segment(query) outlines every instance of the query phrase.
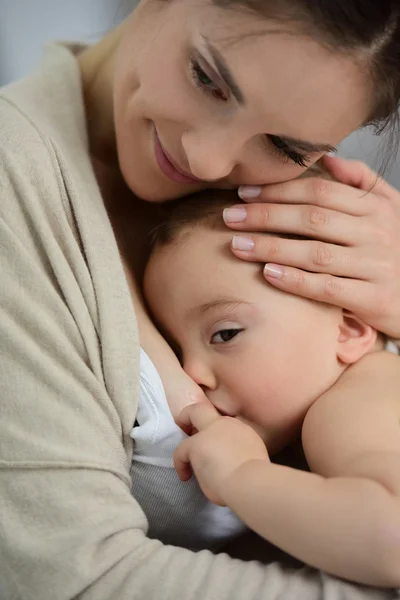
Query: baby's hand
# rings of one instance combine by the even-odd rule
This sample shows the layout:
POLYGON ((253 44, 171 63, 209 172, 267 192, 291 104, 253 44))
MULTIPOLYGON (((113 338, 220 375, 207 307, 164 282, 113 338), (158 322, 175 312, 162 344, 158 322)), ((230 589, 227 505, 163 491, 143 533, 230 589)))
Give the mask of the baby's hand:
POLYGON ((190 437, 182 442, 175 451, 174 458, 174 465, 181 481, 187 481, 194 473, 203 492, 210 501, 221 506, 225 506, 224 493, 224 487, 234 472, 246 463, 255 460, 269 460, 268 452, 262 440, 251 427, 232 417, 222 416, 208 401, 199 403, 186 407, 179 416, 177 423, 190 437))

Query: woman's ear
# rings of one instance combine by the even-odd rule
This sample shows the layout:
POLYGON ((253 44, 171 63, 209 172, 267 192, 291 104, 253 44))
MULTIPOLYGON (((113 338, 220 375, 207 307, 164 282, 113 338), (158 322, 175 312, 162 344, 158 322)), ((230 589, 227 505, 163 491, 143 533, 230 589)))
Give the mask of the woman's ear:
POLYGON ((339 331, 337 343, 337 358, 344 364, 352 364, 356 362, 372 349, 377 339, 377 333, 375 329, 370 326, 353 314, 347 311, 343 310, 342 319, 339 325, 339 331))

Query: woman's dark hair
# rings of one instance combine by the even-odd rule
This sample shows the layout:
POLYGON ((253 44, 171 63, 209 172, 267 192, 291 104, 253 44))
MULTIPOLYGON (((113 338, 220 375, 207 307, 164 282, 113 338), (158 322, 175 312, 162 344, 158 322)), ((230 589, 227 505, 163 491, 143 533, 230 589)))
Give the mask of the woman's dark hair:
POLYGON ((383 131, 387 126, 397 123, 400 98, 400 0, 212 0, 214 5, 225 9, 238 10, 258 14, 281 25, 289 25, 289 30, 300 31, 316 40, 335 52, 349 54, 360 63, 373 87, 375 93, 372 101, 370 114, 364 125, 374 125, 379 132, 383 131))

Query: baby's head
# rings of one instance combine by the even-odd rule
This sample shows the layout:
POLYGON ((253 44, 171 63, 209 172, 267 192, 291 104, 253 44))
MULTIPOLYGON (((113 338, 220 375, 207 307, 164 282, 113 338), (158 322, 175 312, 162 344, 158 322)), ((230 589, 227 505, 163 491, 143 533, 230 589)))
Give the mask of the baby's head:
POLYGON ((154 248, 145 272, 144 291, 150 310, 163 333, 178 353, 184 370, 201 386, 212 403, 221 413, 237 417, 253 426, 262 436, 271 452, 277 451, 292 440, 299 433, 305 414, 316 399, 334 383, 345 369, 372 349, 376 341, 376 332, 357 318, 339 308, 294 296, 273 288, 263 277, 262 265, 239 260, 230 251, 232 233, 223 225, 222 209, 238 202, 234 192, 208 191, 195 195, 166 208, 165 218, 157 230, 154 248))

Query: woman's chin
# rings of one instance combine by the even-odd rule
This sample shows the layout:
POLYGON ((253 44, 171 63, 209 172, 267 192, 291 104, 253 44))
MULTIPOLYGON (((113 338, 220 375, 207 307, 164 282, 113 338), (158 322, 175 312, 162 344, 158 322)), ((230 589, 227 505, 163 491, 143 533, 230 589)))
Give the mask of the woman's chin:
POLYGON ((138 185, 137 182, 127 181, 128 185, 135 195, 144 201, 152 203, 162 203, 178 199, 188 195, 199 191, 205 187, 203 186, 190 187, 188 190, 188 186, 169 186, 167 183, 165 186, 159 185, 149 185, 145 183, 138 185))

